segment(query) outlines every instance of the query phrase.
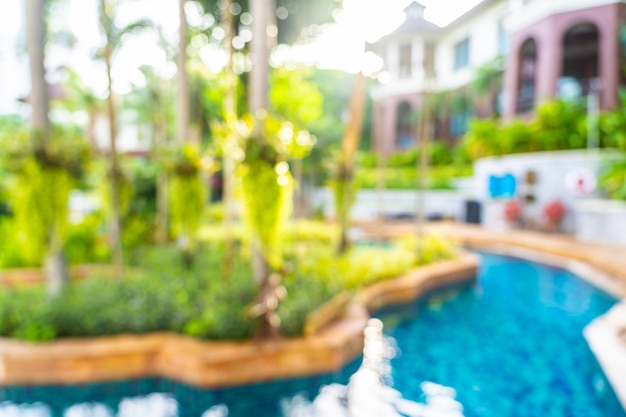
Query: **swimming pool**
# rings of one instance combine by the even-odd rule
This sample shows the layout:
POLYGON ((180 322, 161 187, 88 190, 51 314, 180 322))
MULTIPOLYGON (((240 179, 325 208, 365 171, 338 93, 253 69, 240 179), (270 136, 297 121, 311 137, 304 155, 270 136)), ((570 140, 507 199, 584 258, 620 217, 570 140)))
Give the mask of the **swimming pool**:
POLYGON ((477 283, 471 287, 441 292, 410 305, 381 312, 380 316, 385 324, 387 334, 396 339, 401 351, 391 362, 393 385, 406 398, 419 401, 425 396, 416 381, 431 381, 454 389, 466 417, 485 416, 549 417, 559 416, 611 417, 625 415, 582 335, 583 328, 596 317, 606 312, 617 300, 566 271, 507 257, 483 254, 477 283))
MULTIPOLYGON (((617 301, 565 271, 506 257, 484 254, 476 285, 439 291, 413 303, 380 311, 376 315, 383 321, 386 336, 398 353, 389 362, 388 373, 383 380, 401 393, 404 398, 418 403, 425 402, 427 391, 434 386, 440 390, 453 391, 465 417, 550 416, 619 417, 625 415, 582 337, 582 328, 594 318, 608 310, 617 301)), ((309 403, 324 385, 345 386, 358 367, 359 360, 335 374, 221 390, 206 391, 159 379, 64 387, 22 387, 0 388, 0 417, 28 416, 33 417, 107 417, 111 416, 190 417, 275 417, 281 415, 281 400, 287 399, 292 406, 302 402, 302 415, 313 412, 309 403)))

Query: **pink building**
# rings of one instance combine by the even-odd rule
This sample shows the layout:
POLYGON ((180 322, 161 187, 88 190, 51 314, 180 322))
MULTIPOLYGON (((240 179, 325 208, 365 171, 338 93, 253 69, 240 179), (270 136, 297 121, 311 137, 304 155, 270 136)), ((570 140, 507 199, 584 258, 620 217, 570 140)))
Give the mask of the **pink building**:
POLYGON ((372 92, 374 104, 374 141, 377 151, 389 153, 413 146, 419 141, 415 124, 425 96, 439 97, 434 137, 453 140, 464 133, 469 117, 486 117, 496 110, 506 118, 527 114, 542 100, 557 98, 583 98, 593 92, 603 109, 618 105, 618 88, 626 84, 626 3, 619 0, 484 0, 479 5, 446 27, 441 28, 423 19, 424 8, 416 1, 405 9, 406 21, 395 31, 372 46, 384 58, 385 66, 379 78, 381 82, 372 92), (494 62, 502 56, 503 86, 496 100, 477 100, 468 94, 477 69, 494 62))

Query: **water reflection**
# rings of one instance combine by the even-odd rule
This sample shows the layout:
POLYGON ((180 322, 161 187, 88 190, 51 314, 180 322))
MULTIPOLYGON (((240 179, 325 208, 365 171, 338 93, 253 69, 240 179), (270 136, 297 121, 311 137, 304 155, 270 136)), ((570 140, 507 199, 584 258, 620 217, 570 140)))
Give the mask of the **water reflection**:
MULTIPOLYGON (((365 344, 362 363, 346 384, 330 383, 322 386, 319 390, 302 392, 279 399, 279 409, 273 412, 269 409, 257 408, 256 417, 273 416, 277 413, 285 417, 463 417, 463 408, 459 402, 455 400, 456 393, 454 389, 428 382, 421 383, 424 402, 417 402, 404 399, 399 391, 392 388, 390 360, 399 352, 394 339, 383 335, 383 323, 377 319, 371 319, 365 331, 365 344), (317 394, 313 400, 309 399, 313 392, 317 394)), ((42 402, 26 403, 15 403, 10 401, 0 402, 0 417, 182 417, 235 417, 241 415, 241 410, 230 409, 223 401, 206 408, 196 408, 195 412, 187 411, 187 401, 193 397, 159 393, 153 393, 148 395, 123 397, 119 402, 111 401, 78 402, 60 409, 42 402)), ((236 405, 229 401, 230 406, 236 405)))
POLYGON ((401 393, 390 386, 390 361, 397 352, 394 340, 383 335, 381 320, 371 319, 365 333, 365 344, 363 362, 360 368, 351 378, 347 385, 333 384, 323 387, 317 397, 311 403, 302 396, 285 399, 281 402, 284 417, 463 417, 463 407, 455 398, 457 393, 454 389, 430 382, 421 383, 421 388, 424 394, 424 403, 404 399, 401 393))
MULTIPOLYGON (((70 406, 63 411, 63 417, 135 417, 139 416, 152 417, 178 417, 178 402, 169 394, 154 393, 149 395, 140 397, 124 398, 120 401, 116 411, 109 406, 102 403, 94 402, 75 404, 70 406)), ((23 404, 17 404, 7 401, 0 404, 0 417, 53 417, 54 414, 49 406, 43 403, 23 404)), ((207 414, 202 417, 214 417, 227 416, 227 414, 207 414)))

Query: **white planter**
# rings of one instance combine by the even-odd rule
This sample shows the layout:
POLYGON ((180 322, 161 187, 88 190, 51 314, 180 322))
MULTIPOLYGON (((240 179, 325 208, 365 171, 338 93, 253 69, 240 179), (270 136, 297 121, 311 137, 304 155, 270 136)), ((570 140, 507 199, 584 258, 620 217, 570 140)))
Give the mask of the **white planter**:
MULTIPOLYGON (((418 203, 418 191, 392 190, 384 191, 380 199, 376 190, 359 190, 354 204, 351 211, 351 219, 356 220, 375 220, 380 211, 387 217, 414 216, 416 212, 418 203)), ((469 198, 464 193, 453 191, 427 191, 425 195, 425 212, 431 216, 441 216, 458 220, 463 220, 465 213, 465 203, 469 198)), ((332 191, 327 188, 319 188, 314 191, 312 201, 313 207, 322 210, 326 217, 335 217, 332 191)))
POLYGON ((576 207, 576 235, 577 239, 583 242, 613 244, 621 246, 626 246, 626 202, 601 199, 595 199, 591 200, 582 200, 577 202, 576 207))

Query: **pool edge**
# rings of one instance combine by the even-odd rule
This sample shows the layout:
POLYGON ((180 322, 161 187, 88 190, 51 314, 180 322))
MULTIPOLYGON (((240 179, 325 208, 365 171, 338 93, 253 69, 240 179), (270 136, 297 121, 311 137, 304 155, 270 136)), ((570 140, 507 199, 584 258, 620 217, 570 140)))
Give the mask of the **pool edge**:
POLYGON ((441 286, 474 278, 480 260, 475 254, 461 253, 457 258, 419 267, 397 278, 377 283, 362 291, 338 312, 339 320, 326 320, 311 334, 301 338, 262 341, 224 342, 202 341, 168 332, 139 335, 127 334, 107 337, 66 339, 41 343, 32 343, 0 338, 0 386, 23 385, 61 385, 160 377, 202 388, 218 388, 311 375, 336 372, 363 352, 363 331, 370 317, 368 311, 383 303, 397 303, 418 297, 426 291, 441 286))

